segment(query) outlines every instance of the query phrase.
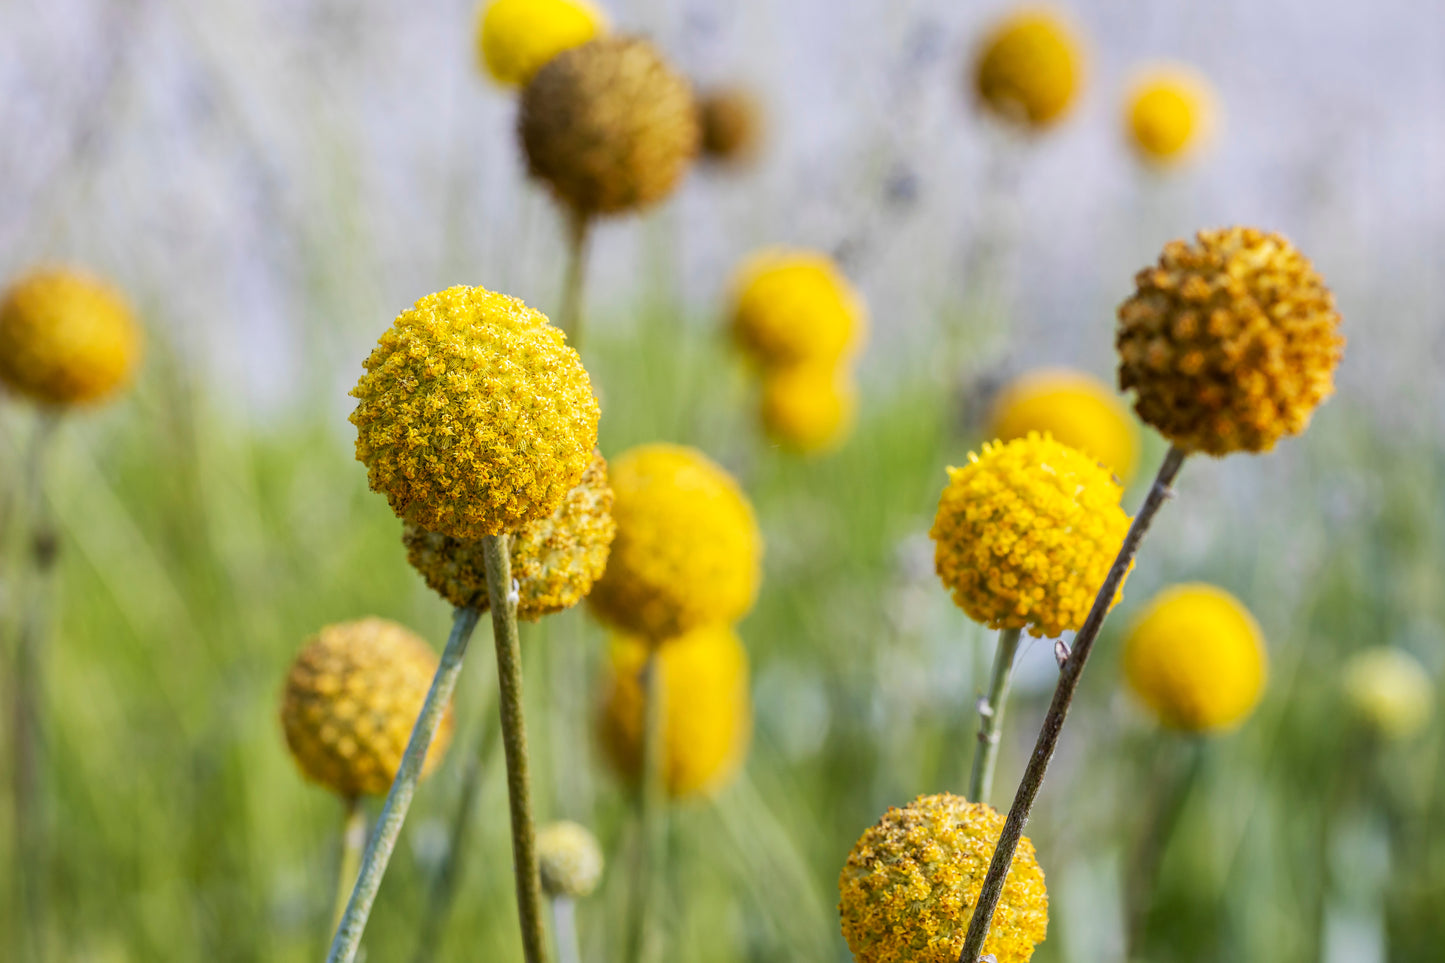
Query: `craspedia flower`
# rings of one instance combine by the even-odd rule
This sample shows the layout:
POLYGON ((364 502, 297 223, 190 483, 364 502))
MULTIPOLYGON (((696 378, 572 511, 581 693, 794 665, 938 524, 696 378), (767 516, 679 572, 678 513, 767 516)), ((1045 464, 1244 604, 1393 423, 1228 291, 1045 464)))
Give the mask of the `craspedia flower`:
POLYGON ((1051 10, 1029 9, 1017 12, 1000 22, 984 39, 973 66, 973 81, 977 95, 986 108, 1002 119, 1037 129, 1045 128, 1063 118, 1076 100, 1082 81, 1084 59, 1081 45, 1066 22, 1051 10))
POLYGON ((1432 713, 1434 700, 1434 685, 1425 669, 1414 656, 1403 650, 1390 647, 1376 647, 1356 653, 1347 660, 1341 673, 1345 696, 1355 715, 1374 732, 1388 739, 1404 739, 1416 734, 1426 726, 1432 713))
POLYGON ((843 441, 853 421, 857 403, 857 391, 848 372, 826 364, 806 364, 764 372, 760 418, 769 437, 783 447, 802 453, 825 451, 835 447, 843 441))
POLYGON ((1131 520, 1119 506, 1122 490, 1117 480, 1093 458, 1043 435, 1032 434, 1006 443, 988 443, 961 468, 951 468, 930 534, 935 542, 935 569, 957 605, 971 618, 992 628, 1027 629, 1036 637, 1053 637, 1080 628, 1120 549, 1131 520))
POLYGON ((1239 600, 1223 590, 1207 584, 1184 584, 1165 590, 1153 598, 1129 631, 1123 654, 1124 673, 1130 688, 1166 727, 1191 732, 1205 732, 1235 727, 1253 710, 1262 695, 1267 673, 1263 636, 1255 620, 1239 600))
POLYGON ((1208 84, 1191 70, 1176 65, 1152 70, 1138 79, 1128 95, 1126 106, 1126 130, 1130 144, 1144 161, 1160 166, 1173 165, 1198 152, 1210 135, 1215 118, 1214 99, 1208 84))
MULTIPOLYGON (((987 805, 944 793, 919 797, 904 808, 891 808, 857 840, 839 877, 842 933, 857 963, 957 963, 970 919, 1005 821, 1003 816, 987 805)), ((1002 963, 1025 963, 1046 936, 1048 903, 1044 877, 1032 843, 1026 836, 1019 841, 983 951, 1002 963)))
POLYGON ((734 164, 745 163, 755 157, 761 145, 764 127, 762 107, 757 97, 747 90, 739 87, 722 87, 702 93, 698 104, 702 151, 705 157, 720 162, 734 164))
POLYGON ((423 298, 397 318, 365 362, 365 373, 351 393, 359 402, 349 420, 357 427, 356 457, 367 465, 371 489, 385 493, 397 515, 425 530, 467 540, 515 531, 528 522, 551 515, 591 464, 600 413, 585 369, 562 333, 519 300, 478 287, 456 286, 423 298))
MULTIPOLYGON (((325 627, 307 643, 290 668, 284 688, 281 715, 285 737, 295 759, 305 776, 345 797, 385 794, 391 786, 438 665, 438 658, 427 644, 406 628, 388 620, 373 617, 325 627)), ((423 776, 433 770, 446 752, 454 724, 449 705, 423 764, 423 776)))
POLYGON ((108 398, 130 381, 139 358, 141 333, 123 296, 108 284, 76 270, 57 268, 35 270, 13 283, 0 302, 0 382, 15 392, 44 404, 65 405, 95 402, 108 398))
POLYGON ((763 367, 784 367, 806 363, 836 363, 855 351, 864 333, 867 318, 862 300, 832 260, 821 252, 776 248, 757 253, 745 261, 733 281, 731 328, 735 342, 754 362, 763 367))
MULTIPOLYGON (((752 723, 747 654, 731 627, 710 624, 677 638, 654 652, 662 675, 663 729, 662 777, 669 795, 676 799, 711 793, 723 787, 742 766, 750 739, 752 723)), ((605 689, 600 722, 601 741, 609 761, 625 777, 635 781, 641 772, 645 697, 643 672, 651 645, 642 640, 618 636, 610 646, 610 669, 605 689)))
POLYGON ((476 39, 479 58, 492 79, 505 86, 520 87, 528 82, 541 67, 561 52, 584 44, 606 31, 606 18, 598 8, 582 0, 492 0, 479 11, 476 39))
POLYGON ((1302 433, 1316 407, 1333 392, 1333 373, 1342 356, 1344 344, 1333 296, 1310 263, 1285 238, 1248 227, 1199 232, 1193 244, 1175 240, 1166 246, 1157 265, 1136 275, 1137 292, 1119 307, 1116 343, 1120 357, 1119 382, 1122 390, 1135 392, 1135 411, 1182 450, 1221 455, 1236 451, 1266 452, 1283 436, 1302 433))
POLYGON ((634 448, 613 461, 611 477, 617 530, 606 569, 588 599, 599 616, 625 631, 659 642, 705 624, 734 624, 753 606, 761 575, 762 540, 751 505, 732 476, 695 449, 667 444, 650 444, 634 448))
POLYGON ((649 42, 634 37, 602 38, 560 53, 541 68, 524 89, 521 102, 520 134, 532 175, 546 182, 563 202, 583 216, 639 210, 666 197, 681 179, 697 153, 700 135, 696 109, 689 83, 670 66, 649 42))
MULTIPOLYGON (((607 482, 606 461, 596 453, 581 480, 550 516, 529 522, 512 536, 510 547, 511 573, 519 591, 517 616, 529 622, 570 607, 586 596, 605 568, 615 528, 611 512, 613 494, 607 482)), ((429 586, 454 606, 487 610, 489 602, 482 542, 458 539, 425 531, 409 523, 404 526, 403 539, 409 562, 423 577, 429 586)))
POLYGON ((1051 435, 1055 440, 1096 458, 1126 483, 1133 475, 1139 455, 1138 428, 1128 409, 1109 386, 1084 373, 1065 369, 1043 369, 1026 374, 1009 384, 996 398, 989 419, 986 436, 1003 441, 1025 437, 1032 432, 1051 435))
POLYGON ((594 835, 580 824, 568 821, 559 821, 540 827, 537 832, 536 843, 542 888, 552 898, 582 898, 592 894, 600 881, 604 866, 603 853, 594 835))

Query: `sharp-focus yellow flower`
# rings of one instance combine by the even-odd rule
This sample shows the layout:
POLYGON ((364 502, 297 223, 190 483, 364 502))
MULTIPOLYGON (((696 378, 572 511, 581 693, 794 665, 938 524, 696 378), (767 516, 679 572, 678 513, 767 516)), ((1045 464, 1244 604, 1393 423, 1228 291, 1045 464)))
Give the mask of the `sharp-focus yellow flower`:
POLYGON ((981 101, 995 116, 1038 130, 1050 126, 1064 117, 1077 99, 1083 78, 1084 60, 1082 46, 1065 20, 1053 11, 1044 9, 1027 9, 1015 13, 996 25, 983 41, 973 67, 973 83, 981 101))
POLYGON ((764 371, 761 412, 762 422, 769 436, 781 446, 798 452, 809 453, 831 450, 844 442, 852 425, 857 403, 857 390, 848 371, 826 364, 806 364, 764 371))
POLYGON ((1388 647, 1376 647, 1356 653, 1344 665, 1342 679, 1346 698, 1359 719, 1379 735, 1389 739, 1404 739, 1419 733, 1429 721, 1433 710, 1434 684, 1425 669, 1415 657, 1404 650, 1388 647))
POLYGON ((940 579, 966 614, 991 628, 1027 629, 1036 637, 1052 637, 1081 626, 1120 549, 1130 521, 1119 504, 1122 493, 1119 483, 1096 460, 1046 436, 1032 435, 1005 443, 989 443, 962 468, 951 468, 930 535, 935 540, 935 566, 940 579))
POLYGON ((581 479, 595 451, 599 410, 585 369, 561 332, 517 299, 475 287, 456 286, 423 298, 397 318, 365 362, 366 372, 351 393, 358 403, 350 419, 357 429, 356 457, 367 465, 371 489, 385 493, 397 515, 425 530, 467 540, 516 531, 528 522, 550 516, 581 479))
MULTIPOLYGON (((714 625, 696 629, 655 650, 662 674, 663 728, 663 777, 670 797, 681 798, 714 792, 726 784, 743 764, 751 734, 751 710, 747 655, 741 643, 730 627, 714 625)), ((645 694, 642 676, 650 646, 643 640, 617 637, 610 648, 611 667, 601 714, 601 740, 611 762, 626 778, 637 779, 641 766, 645 694)))
POLYGON ((856 351, 866 330, 866 312, 861 298, 831 259, 819 252, 776 248, 762 251, 748 258, 735 276, 731 324, 734 340, 752 360, 764 368, 839 362, 856 351))
POLYGON ((750 504, 731 476, 695 449, 667 444, 647 444, 631 450, 613 461, 611 481, 615 496, 613 512, 617 528, 606 570, 588 598, 594 610, 608 622, 632 634, 660 642, 706 624, 732 624, 748 612, 756 596, 761 574, 762 539, 750 504))
POLYGON ((1197 153, 1211 134, 1215 116, 1214 99, 1209 85, 1193 71, 1178 65, 1153 69, 1139 78, 1128 95, 1126 107, 1126 129, 1130 143, 1143 160, 1159 166, 1172 166, 1197 153))
POLYGON ((39 269, 18 279, 0 301, 0 384, 43 404, 68 405, 102 401, 129 383, 139 360, 141 333, 123 296, 108 284, 72 269, 39 269))
POLYGON ((510 87, 521 87, 529 81, 541 67, 561 52, 581 45, 606 32, 608 23, 601 10, 584 0, 492 0, 479 10, 476 38, 479 57, 487 72, 499 84, 510 87))
MULTIPOLYGON (((839 877, 841 930, 857 963, 956 963, 1005 818, 989 806, 946 793, 919 797, 905 808, 892 808, 856 842, 839 877)), ((1000 963, 1026 963, 1047 932, 1048 901, 1044 878, 1031 840, 1021 838, 983 949, 1000 963)))
POLYGON ((586 828, 574 822, 560 821, 539 827, 536 836, 536 846, 542 887, 549 897, 578 899, 591 895, 600 881, 604 866, 604 856, 595 836, 586 828))
MULTIPOLYGON (((283 694, 281 718, 288 746, 304 775, 345 797, 385 794, 391 786, 438 665, 437 655, 418 637, 400 625, 377 617, 324 627, 299 654, 289 671, 283 694)), ((423 765, 423 775, 435 768, 445 753, 453 728, 452 710, 448 707, 423 765)))
POLYGON ((1025 437, 1032 432, 1051 435, 1055 440, 1096 458, 1127 484, 1135 470, 1139 453, 1139 435, 1137 425, 1118 395, 1102 382, 1085 373, 1064 369, 1045 369, 1028 373, 1011 383, 1000 393, 993 406, 987 431, 989 437, 1004 441, 1025 437))
POLYGON ((1124 671, 1130 687, 1166 727, 1193 732, 1205 732, 1235 727, 1253 710, 1262 695, 1267 675, 1266 654, 1261 631, 1248 610, 1231 594, 1207 584, 1183 584, 1158 593, 1135 622, 1124 645, 1124 671))
POLYGON ((1283 237, 1247 227, 1198 232, 1195 244, 1175 240, 1166 246, 1157 265, 1136 275, 1137 292, 1119 307, 1116 342, 1120 359, 1120 388, 1135 391, 1135 411, 1181 449, 1221 455, 1236 451, 1266 452, 1283 436, 1302 433, 1317 406, 1333 393, 1333 374, 1343 354, 1344 341, 1333 296, 1309 261, 1283 237))

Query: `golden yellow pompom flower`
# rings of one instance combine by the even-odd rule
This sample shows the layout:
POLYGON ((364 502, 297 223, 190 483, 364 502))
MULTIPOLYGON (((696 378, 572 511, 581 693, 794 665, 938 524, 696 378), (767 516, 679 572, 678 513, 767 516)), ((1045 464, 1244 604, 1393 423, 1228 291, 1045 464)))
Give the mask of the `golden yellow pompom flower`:
POLYGON ((568 821, 559 821, 539 827, 536 834, 536 845, 542 889, 550 898, 581 898, 592 894, 600 881, 604 867, 604 855, 594 835, 582 825, 568 821))
POLYGON ((1119 307, 1116 343, 1120 358, 1119 387, 1135 392, 1135 411, 1182 450, 1221 455, 1236 451, 1266 452, 1283 436, 1302 433, 1316 407, 1333 392, 1333 373, 1343 355, 1344 341, 1333 296, 1309 261, 1283 237, 1246 227, 1199 232, 1194 244, 1176 240, 1165 247, 1157 265, 1136 275, 1137 292, 1119 307))
POLYGON ((1124 672, 1130 688, 1166 727, 1195 733, 1231 728, 1241 722, 1259 702, 1266 681, 1267 661, 1262 634, 1252 615, 1233 595, 1208 584, 1184 584, 1165 590, 1154 597, 1128 633, 1123 656, 1124 672))
POLYGON ((743 164, 755 158, 762 143, 765 125, 762 105, 752 91, 739 87, 729 86, 707 91, 700 97, 698 106, 701 131, 701 145, 704 156, 712 160, 728 164, 743 164))
POLYGON ((1129 93, 1126 106, 1126 128, 1130 143, 1143 160, 1159 166, 1174 165, 1196 153, 1209 138, 1215 114, 1213 96, 1208 84, 1194 72, 1182 67, 1171 66, 1153 70, 1141 77, 1129 93))
MULTIPOLYGON (((891 808, 857 840, 839 877, 842 933, 857 963, 957 963, 973 911, 1005 821, 1003 816, 987 805, 944 793, 919 797, 904 808, 891 808)), ((1047 933, 1048 900, 1044 877, 1031 840, 1021 838, 982 952, 993 955, 999 963, 1026 963, 1047 933)))
POLYGON ((989 443, 962 468, 951 468, 930 535, 935 541, 935 569, 957 605, 971 618, 992 628, 1028 629, 1035 637, 1053 637, 1080 628, 1121 546, 1131 521, 1120 506, 1121 486, 1096 460, 1046 436, 1034 434, 1004 443, 989 443))
POLYGON ((761 367, 780 367, 811 363, 835 363, 855 352, 866 328, 866 311, 860 297, 832 260, 820 252, 777 248, 761 251, 745 261, 735 277, 731 320, 732 334, 738 346, 761 367))
POLYGON ((492 0, 480 10, 476 38, 479 57, 486 70, 495 81, 505 86, 520 87, 526 84, 541 67, 561 52, 581 45, 606 32, 606 18, 600 10, 584 0, 492 0))
POLYGON ((350 394, 359 401, 350 419, 357 429, 356 455, 367 466, 371 488, 385 494, 397 515, 423 529, 466 540, 515 531, 528 522, 551 515, 590 465, 596 442, 599 411, 587 373, 562 333, 519 300, 478 287, 456 286, 423 298, 397 318, 365 362, 366 372, 350 394))
POLYGON ((1043 369, 1026 374, 1009 384, 996 398, 990 416, 986 436, 1003 441, 1026 437, 1029 433, 1049 434, 1056 440, 1095 458, 1127 484, 1135 470, 1139 453, 1138 428, 1128 409, 1110 387, 1085 373, 1064 369, 1043 369))
POLYGON ((666 444, 648 444, 632 449, 613 461, 611 481, 615 497, 613 512, 617 529, 606 570, 588 600, 600 617, 629 633, 660 642, 706 624, 734 624, 753 606, 761 575, 762 540, 750 502, 727 472, 693 448, 666 444))
POLYGON ((984 39, 974 65, 973 83, 980 100, 989 110, 1002 119, 1041 130, 1063 118, 1076 100, 1082 83, 1084 62, 1082 47, 1069 26, 1058 14, 1046 9, 1027 9, 1015 13, 998 24, 984 39))
MULTIPOLYGON (((605 569, 615 527, 611 512, 613 494, 607 482, 606 461, 597 453, 582 478, 550 516, 529 522, 512 536, 510 547, 511 574, 518 587, 518 617, 531 622, 574 605, 584 598, 605 569)), ((421 574, 429 586, 454 606, 488 610, 489 602, 482 542, 458 539, 425 531, 409 523, 404 526, 403 539, 410 564, 421 574)))
POLYGON ((0 382, 15 392, 43 404, 64 405, 98 402, 112 395, 130 381, 139 360, 141 332, 126 301, 118 291, 101 281, 72 269, 38 269, 15 281, 0 300, 0 382))
POLYGON ((1344 691, 1349 704, 1358 718, 1374 732, 1388 739, 1407 739, 1423 730, 1432 715, 1434 700, 1434 684, 1425 669, 1414 656, 1403 650, 1390 647, 1376 647, 1356 653, 1346 661, 1342 673, 1344 691))
MULTIPOLYGON (((305 776, 345 797, 385 794, 391 786, 438 665, 438 657, 418 636, 394 622, 374 617, 325 627, 307 643, 291 667, 284 687, 281 716, 286 741, 305 776)), ((423 775, 434 769, 444 755, 453 730, 452 710, 448 706, 424 762, 423 775)))
POLYGON ((763 424, 770 438, 780 445, 793 451, 809 453, 829 450, 842 443, 852 425, 857 405, 857 390, 848 372, 825 364, 805 364, 764 372, 761 413, 763 424))
MULTIPOLYGON (((676 799, 715 792, 729 781, 744 762, 751 732, 748 662, 745 649, 731 628, 714 624, 690 632, 655 650, 662 674, 663 728, 663 778, 669 795, 676 799)), ((645 694, 642 675, 651 645, 642 640, 618 636, 611 645, 609 678, 605 688, 600 725, 602 744, 610 761, 623 776, 636 780, 641 768, 645 694)))

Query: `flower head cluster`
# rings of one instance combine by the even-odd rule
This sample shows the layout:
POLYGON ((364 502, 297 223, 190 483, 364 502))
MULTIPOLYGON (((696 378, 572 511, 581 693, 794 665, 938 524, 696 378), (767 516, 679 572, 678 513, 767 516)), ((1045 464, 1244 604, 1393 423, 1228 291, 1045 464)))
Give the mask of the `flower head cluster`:
POLYGON ((820 252, 770 248, 748 258, 735 277, 731 320, 733 337, 741 349, 761 368, 776 368, 805 364, 837 363, 857 350, 867 319, 862 300, 832 260, 820 252))
POLYGON ((1027 9, 1015 13, 1000 22, 984 40, 973 67, 973 81, 977 95, 986 108, 1002 119, 1034 129, 1045 129, 1064 117, 1077 99, 1083 75, 1083 53, 1068 24, 1054 12, 1043 9, 1027 9))
POLYGON ((760 580, 762 541, 751 505, 730 475, 695 449, 667 444, 652 444, 636 447, 613 461, 612 472, 616 534, 606 569, 588 599, 600 617, 629 633, 660 642, 706 624, 731 625, 752 607, 760 580))
POLYGON ((1015 380, 1002 391, 994 402, 987 431, 988 437, 1004 441, 1027 437, 1030 433, 1047 434, 1063 444, 1096 458, 1126 483, 1133 475, 1139 455, 1139 430, 1128 409, 1110 387, 1085 373, 1064 369, 1044 369, 1029 373, 1015 380))
POLYGON ((141 335, 131 311, 121 294, 104 282, 70 269, 39 269, 15 281, 0 301, 0 383, 21 395, 51 406, 103 401, 129 382, 139 359, 141 335))
MULTIPOLYGON (((392 783, 439 662, 436 655, 419 637, 396 623, 374 617, 324 627, 298 655, 287 676, 282 700, 281 719, 287 743, 303 774, 344 797, 385 794, 392 783)), ((425 759, 423 774, 432 771, 444 755, 454 726, 449 706, 425 759)))
POLYGON ((1178 65, 1154 69, 1140 78, 1128 95, 1125 120, 1130 144, 1144 161, 1161 167, 1177 164, 1198 152, 1210 135, 1215 115, 1213 98, 1209 85, 1193 71, 1178 65))
POLYGON ((857 406, 857 390, 847 372, 825 365, 800 365, 764 372, 762 394, 762 422, 769 436, 781 446, 803 454, 829 450, 843 440, 852 424, 857 406))
POLYGON ((1342 679, 1345 696, 1355 714, 1370 730, 1387 739, 1404 739, 1423 731, 1431 716, 1434 702, 1434 685, 1426 670, 1414 656, 1402 649, 1381 646, 1364 650, 1350 657, 1344 665, 1342 679))
POLYGON ((602 12, 586 0, 491 0, 481 11, 477 24, 476 43, 481 64, 496 82, 507 87, 520 87, 526 84, 541 67, 561 52, 581 45, 606 32, 607 22, 602 12))
POLYGON ((1080 628, 1120 549, 1131 520, 1120 507, 1121 485, 1096 460, 1043 435, 1032 434, 1009 442, 988 444, 962 468, 949 468, 950 483, 944 488, 930 536, 935 540, 935 570, 958 606, 974 619, 992 628, 1028 629, 1034 636, 1049 637, 1080 628))
MULTIPOLYGON (((839 877, 841 926, 844 938, 858 963, 956 963, 1005 818, 988 806, 945 793, 919 797, 904 808, 891 808, 857 840, 839 877)), ((1026 963, 1047 933, 1048 902, 1044 878, 1031 840, 1021 838, 983 949, 1000 963, 1026 963)))
POLYGON ((1123 656, 1124 672, 1130 688, 1166 727, 1191 732, 1205 732, 1230 728, 1241 722, 1254 708, 1262 695, 1267 673, 1266 656, 1261 630, 1247 609, 1233 595, 1208 584, 1184 584, 1166 590, 1154 597, 1128 633, 1123 656))
POLYGON ((1333 392, 1333 373, 1344 352, 1333 296, 1310 263, 1283 237, 1249 228, 1200 231, 1193 245, 1179 240, 1166 245, 1157 266, 1138 272, 1136 293, 1120 306, 1116 342, 1120 358, 1119 387, 1135 392, 1135 408, 1141 418, 1182 449, 1220 455, 1236 451, 1266 452, 1283 436, 1302 433, 1316 407, 1333 392))
MULTIPOLYGON (((531 622, 575 605, 585 597, 605 569, 615 527, 611 512, 613 493, 607 482, 607 465, 600 453, 596 453, 581 480, 549 517, 528 522, 512 536, 510 546, 511 572, 518 589, 517 617, 531 622)), ((409 561, 431 588, 456 607, 470 606, 483 611, 490 607, 482 542, 427 532, 409 523, 404 526, 403 539, 409 561)))
POLYGON ((356 457, 367 465, 372 490, 384 492, 397 515, 425 530, 466 540, 515 531, 531 521, 548 517, 580 481, 594 454, 599 411, 586 371, 561 332, 519 300, 477 287, 458 286, 427 296, 399 316, 365 362, 366 372, 351 393, 358 403, 350 419, 357 429, 356 457))
POLYGON ((740 87, 722 87, 703 93, 698 102, 702 154, 708 159, 729 164, 741 164, 753 160, 761 146, 764 132, 763 109, 756 96, 750 91, 740 87))
POLYGON ((590 895, 600 882, 604 866, 603 852, 594 835, 580 824, 568 821, 559 821, 540 827, 535 835, 542 889, 551 898, 581 898, 590 895))

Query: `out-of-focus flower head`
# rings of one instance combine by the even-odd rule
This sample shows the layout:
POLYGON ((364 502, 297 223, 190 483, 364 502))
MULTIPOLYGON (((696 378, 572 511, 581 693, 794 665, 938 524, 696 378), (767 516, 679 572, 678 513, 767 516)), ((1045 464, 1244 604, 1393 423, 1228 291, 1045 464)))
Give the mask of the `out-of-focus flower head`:
POLYGON ((1040 369, 1026 374, 1007 385, 994 401, 986 433, 988 437, 1004 441, 1025 437, 1032 432, 1051 435, 1055 440, 1096 458, 1127 484, 1135 470, 1139 454, 1139 430, 1128 409, 1109 386, 1085 373, 1067 369, 1040 369))

